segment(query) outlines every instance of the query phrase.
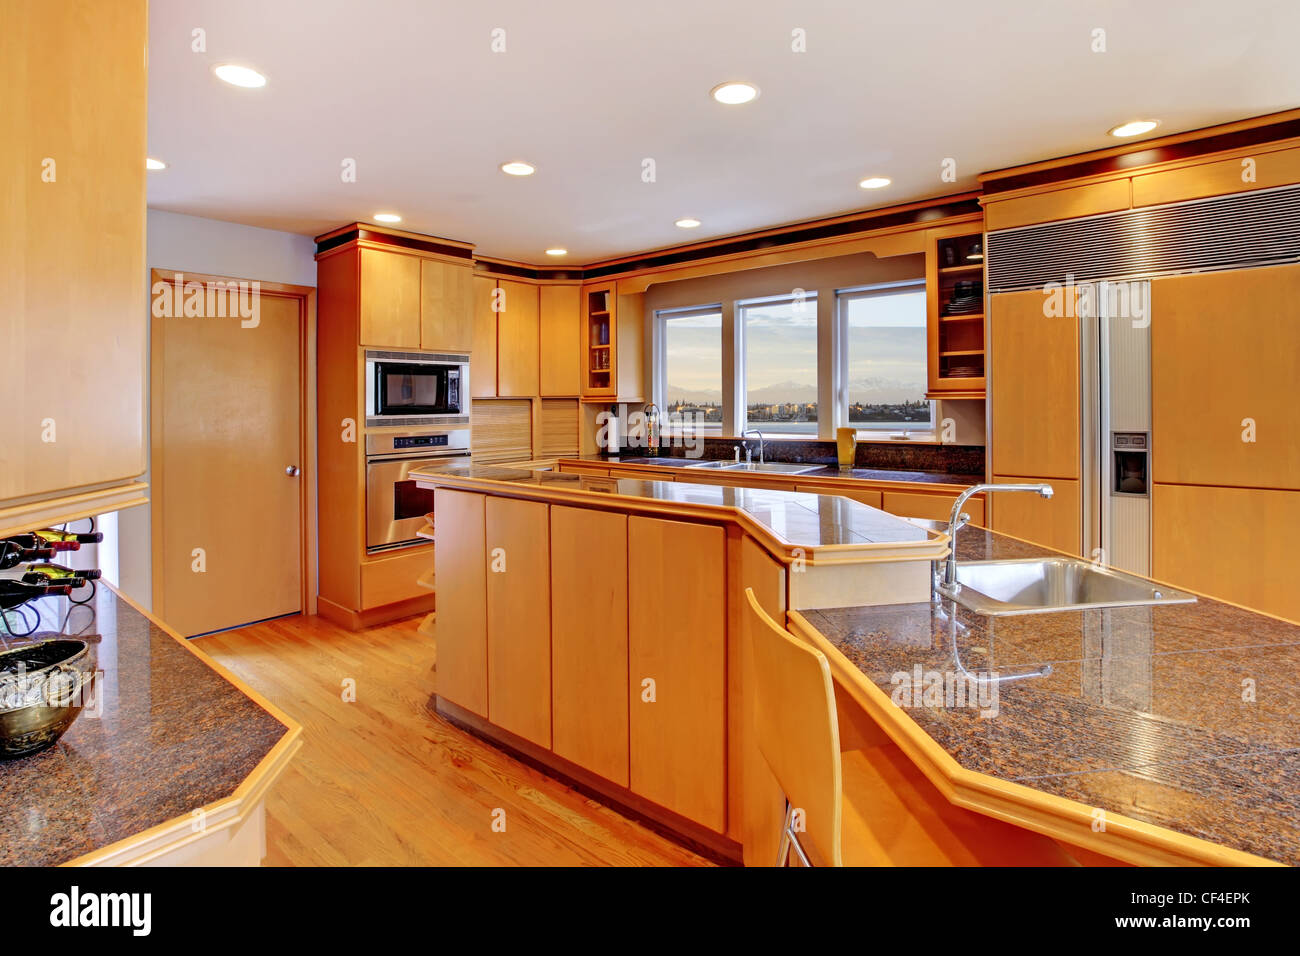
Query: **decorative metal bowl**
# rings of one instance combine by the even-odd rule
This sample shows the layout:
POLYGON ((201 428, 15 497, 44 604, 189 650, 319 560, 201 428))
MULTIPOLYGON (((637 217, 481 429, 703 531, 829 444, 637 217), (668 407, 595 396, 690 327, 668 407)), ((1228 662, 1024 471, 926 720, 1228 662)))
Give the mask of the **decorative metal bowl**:
POLYGON ((94 656, 87 642, 70 639, 51 639, 0 652, 0 759, 14 758, 34 753, 52 745, 76 719, 90 699, 94 675, 94 656))

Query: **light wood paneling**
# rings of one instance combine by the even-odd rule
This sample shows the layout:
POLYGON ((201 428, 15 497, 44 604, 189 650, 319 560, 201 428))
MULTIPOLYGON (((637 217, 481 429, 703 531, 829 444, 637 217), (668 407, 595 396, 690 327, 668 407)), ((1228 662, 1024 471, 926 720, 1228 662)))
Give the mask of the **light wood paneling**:
POLYGON ((424 258, 420 263, 420 344, 423 349, 445 351, 470 351, 474 344, 474 308, 471 265, 424 258))
POLYGON ((617 395, 620 401, 637 402, 646 401, 648 394, 645 381, 645 293, 623 294, 616 295, 617 302, 615 319, 617 330, 616 343, 617 355, 616 359, 617 395))
POLYGON ((582 377, 581 362, 581 338, 582 324, 580 287, 576 285, 546 285, 539 288, 540 328, 540 395, 545 396, 578 396, 581 392, 582 377))
MULTIPOLYGON (((5 318, 0 323, 0 376, 5 405, 0 420, 0 509, 12 499, 136 479, 146 468, 145 420, 147 321, 144 251, 148 16, 145 0, 24 3, 6 0, 0 20, 0 54, 5 78, 0 95, 0 280, 5 318)), ((77 504, 42 510, 49 516, 71 515, 77 504)))
MULTIPOLYGON (((882 509, 897 516, 946 521, 950 519, 952 507, 956 499, 955 495, 932 494, 886 491, 883 495, 882 509)), ((963 506, 963 511, 970 516, 970 523, 981 526, 985 525, 985 504, 981 496, 972 496, 963 506)))
POLYGON ((498 325, 497 314, 492 310, 496 283, 494 279, 476 275, 472 277, 473 299, 473 328, 471 362, 471 396, 475 398, 494 397, 497 393, 497 357, 498 325))
POLYGON ((1031 541, 1072 554, 1081 554, 1081 490, 1079 481, 1059 478, 995 476, 994 483, 1032 483, 1045 482, 1051 485, 1054 493, 1052 499, 1043 499, 1039 495, 1027 492, 1007 492, 993 497, 993 530, 1031 541))
POLYGON ((474 462, 491 463, 527 460, 531 458, 532 438, 531 425, 532 403, 527 400, 489 400, 485 399, 472 402, 472 440, 474 462))
POLYGON ((1055 478, 1080 478, 1080 368, 1078 318, 1049 316, 1044 313, 1048 299, 1041 290, 991 295, 990 306, 992 432, 990 439, 994 474, 1032 474, 1055 478))
POLYGON ((548 508, 547 504, 490 496, 486 504, 488 668, 488 719, 493 723, 542 747, 551 747, 551 644, 549 603, 550 575, 548 508))
POLYGON ((1132 181, 1134 207, 1162 204, 1293 184, 1300 182, 1300 148, 1256 152, 1247 157, 1240 157, 1135 176, 1132 181), (1242 177, 1249 171, 1243 160, 1251 160, 1250 170, 1253 180, 1248 182, 1242 177))
POLYGON ((877 508, 882 508, 882 491, 871 489, 854 490, 846 489, 842 490, 820 486, 796 485, 795 490, 799 492, 818 494, 832 494, 850 498, 864 504, 877 508))
POLYGON ((500 279, 498 285, 502 292, 503 309, 498 316, 498 369, 497 394, 504 397, 529 396, 537 395, 539 390, 539 320, 538 287, 530 284, 500 279))
POLYGON ((1157 483, 1154 487, 1152 530, 1153 578, 1300 623, 1300 556, 1295 549, 1295 529, 1300 528, 1300 492, 1252 489, 1219 488, 1157 483))
POLYGON ((1151 282, 1152 308, 1151 347, 1154 478, 1158 482, 1294 489, 1300 488, 1300 430, 1295 421, 1295 391, 1300 380, 1300 265, 1284 266, 1155 279, 1151 282), (1243 440, 1253 422, 1254 441, 1243 440))
POLYGON ((352 633, 316 617, 292 617, 199 639, 193 647, 223 664, 303 725, 301 747, 267 798, 267 866, 425 866, 708 865, 708 861, 432 714, 429 704, 446 665, 434 642, 417 632, 418 618, 352 633), (344 678, 357 680, 357 700, 347 701, 338 691, 344 678), (506 811, 506 831, 493 831, 494 810, 506 811))
POLYGON ((580 442, 579 427, 579 403, 577 399, 545 399, 540 402, 540 438, 538 456, 543 458, 578 455, 580 442))
POLYGON ((625 787, 629 785, 628 600, 628 540, 626 515, 556 505, 551 507, 551 588, 553 749, 555 753, 625 787))
POLYGON ((436 530, 435 563, 437 588, 436 637, 438 645, 438 694, 485 718, 488 713, 486 514, 484 495, 438 488, 435 493, 436 530))
POLYGON ((417 257, 371 249, 360 249, 360 340, 363 345, 390 348, 420 348, 421 260, 417 257))
POLYGON ((720 833, 726 825, 725 596, 725 534, 720 527, 632 516, 629 522, 629 628, 630 776, 632 791, 720 833), (644 700, 646 680, 654 680, 654 702, 644 700))
POLYGON ((1128 179, 1110 181, 1071 187, 1038 194, 989 202, 985 207, 985 228, 990 231, 1092 215, 1130 208, 1130 183, 1128 179))
POLYGON ((363 561, 360 567, 362 608, 369 609, 418 597, 426 593, 417 582, 433 570, 434 562, 433 548, 428 547, 401 549, 394 554, 363 561))

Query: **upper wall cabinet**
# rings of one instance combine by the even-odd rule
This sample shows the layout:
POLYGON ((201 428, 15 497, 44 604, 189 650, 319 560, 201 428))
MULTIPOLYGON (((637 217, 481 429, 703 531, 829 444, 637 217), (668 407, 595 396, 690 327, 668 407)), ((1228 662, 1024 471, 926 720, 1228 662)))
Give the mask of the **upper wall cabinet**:
POLYGON ((540 287, 540 394, 545 397, 576 397, 582 392, 581 366, 581 291, 578 285, 545 285, 540 287))
POLYGON ((503 397, 533 397, 539 393, 539 298, 537 285, 500 279, 497 290, 499 310, 497 314, 497 395, 503 397))
POLYGON ((145 0, 5 4, 0 39, 6 79, 0 91, 0 176, 4 183, 0 229, 0 286, 4 291, 5 316, 0 337, 0 381, 4 381, 4 414, 0 418, 0 532, 42 527, 145 502, 142 483, 136 480, 146 470, 145 365, 149 307, 145 287, 145 182, 148 18, 145 0))
POLYGON ((985 337, 983 243, 980 222, 955 225, 927 231, 926 262, 928 381, 928 398, 983 398, 985 394, 985 337))
POLYGON ((473 301, 470 375, 471 381, 471 396, 475 398, 488 398, 497 396, 497 314, 494 310, 497 288, 496 279, 486 276, 474 275, 471 280, 473 301))
POLYGON ((468 259, 462 262, 367 247, 360 249, 360 344, 368 347, 449 351, 469 351, 472 344, 472 319, 471 263, 468 259))
POLYGON ((583 336, 582 363, 584 376, 582 394, 584 398, 625 402, 640 402, 645 400, 644 347, 644 294, 618 295, 615 281, 582 286, 583 336))

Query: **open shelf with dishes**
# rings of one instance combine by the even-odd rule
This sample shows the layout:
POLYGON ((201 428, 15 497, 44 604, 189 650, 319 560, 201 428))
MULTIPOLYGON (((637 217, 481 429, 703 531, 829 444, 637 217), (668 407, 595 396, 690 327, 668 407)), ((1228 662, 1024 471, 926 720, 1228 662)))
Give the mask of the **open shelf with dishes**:
POLYGON ((590 289, 584 295, 585 323, 586 387, 583 394, 613 392, 613 345, 615 332, 614 319, 614 295, 612 286, 590 289))
POLYGON ((928 236, 926 258, 929 366, 928 398, 983 398, 985 391, 985 353, 983 235, 978 221, 932 230, 928 236))

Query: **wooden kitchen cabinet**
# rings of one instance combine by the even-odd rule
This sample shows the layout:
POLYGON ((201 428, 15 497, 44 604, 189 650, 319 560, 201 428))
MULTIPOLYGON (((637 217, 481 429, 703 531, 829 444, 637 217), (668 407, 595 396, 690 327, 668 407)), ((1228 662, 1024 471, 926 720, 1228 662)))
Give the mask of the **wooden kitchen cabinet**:
POLYGON ((415 256, 375 249, 362 248, 360 252, 360 341, 363 346, 399 349, 419 349, 421 344, 421 259, 415 256))
POLYGON ((629 630, 630 783, 632 791, 718 833, 726 827, 726 646, 725 535, 722 527, 635 516, 628 518, 629 630), (653 681, 654 701, 646 700, 649 682, 653 681))
POLYGON ((497 313, 492 309, 497 285, 496 279, 474 275, 472 279, 473 305, 470 375, 471 381, 471 396, 475 398, 491 398, 497 396, 497 350, 498 330, 497 313))
POLYGON ((986 398, 986 378, 983 306, 964 306, 958 293, 977 284, 979 301, 983 300, 983 256, 976 249, 983 244, 982 225, 979 221, 926 230, 926 266, 928 398, 986 398))
POLYGON ((507 280, 498 280, 498 286, 502 308, 497 317, 497 395, 501 397, 533 397, 539 393, 539 309, 538 289, 535 285, 507 280))
POLYGON ((821 486, 796 485, 794 491, 822 495, 836 495, 849 498, 878 509, 882 508, 882 491, 868 488, 860 490, 840 489, 821 486))
POLYGON ((1094 215, 1130 208, 1130 184, 1128 178, 1110 181, 1066 187, 1037 194, 987 201, 985 205, 986 228, 991 231, 1094 215))
MULTIPOLYGON (((891 491, 883 492, 882 509, 897 516, 944 521, 950 520, 952 507, 956 499, 957 495, 931 494, 891 491)), ((981 495, 970 497, 963 506, 963 511, 969 515, 971 524, 985 526, 985 505, 981 495)))
POLYGON ((436 571, 437 599, 436 635, 438 656, 436 684, 437 694, 482 717, 488 717, 486 511, 484 494, 439 488, 435 492, 436 521, 434 558, 436 571))
POLYGON ((1080 481, 1048 477, 994 476, 994 483, 1047 483, 1053 487, 1053 497, 1047 500, 1031 492, 1006 492, 992 496, 993 530, 1079 556, 1082 548, 1081 492, 1080 481))
POLYGON ((474 343, 473 329, 474 311, 471 265, 467 262, 455 262, 429 258, 420 261, 420 344, 422 349, 447 352, 469 352, 474 343))
MULTIPOLYGON (((542 747, 551 747, 551 636, 548 610, 551 581, 550 571, 548 506, 541 502, 489 497, 486 506, 488 718, 495 724, 542 747)), ((439 581, 440 601, 443 586, 439 581)))
POLYGON ((1151 335, 1153 443, 1152 462, 1154 481, 1166 483, 1300 489, 1300 430, 1295 423, 1294 392, 1300 382, 1300 264, 1153 279, 1151 283, 1151 335))
POLYGON ((616 283, 612 281, 585 285, 581 288, 583 398, 606 399, 621 402, 641 402, 645 400, 644 349, 644 293, 619 296, 616 283))
POLYGON ((0 59, 5 63, 5 81, 0 91, 0 176, 4 183, 0 229, 0 280, 5 306, 0 356, 5 411, 0 417, 0 532, 28 530, 144 503, 145 486, 137 480, 146 469, 146 354, 149 306, 145 283, 145 184, 148 11, 144 0, 4 4, 0 32, 0 59))
POLYGON ((1048 478, 1080 478, 1080 362, 1078 318, 1046 316, 1044 310, 1047 298, 1041 290, 991 295, 989 323, 992 350, 990 388, 992 430, 990 435, 993 473, 1001 475, 1036 475, 1048 478))
POLYGON ((580 395, 582 390, 581 365, 581 300, 580 287, 576 285, 544 285, 539 288, 540 394, 545 397, 567 397, 580 395))
POLYGON ((551 599, 551 700, 554 753, 626 788, 629 782, 628 606, 628 522, 627 515, 552 505, 550 519, 551 599))

